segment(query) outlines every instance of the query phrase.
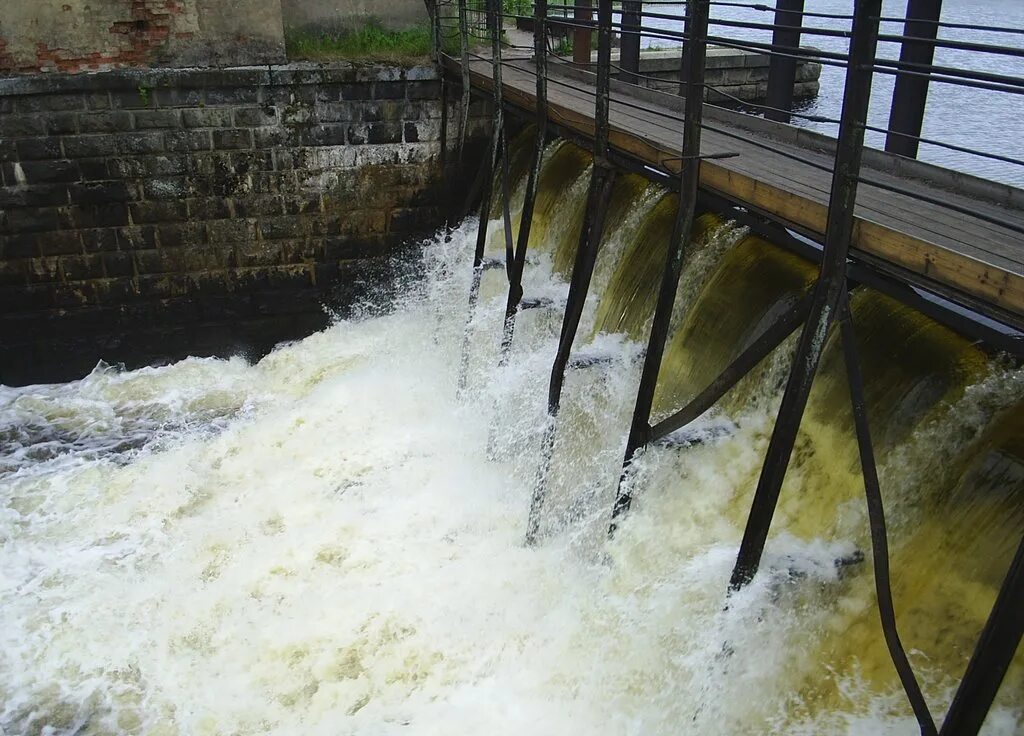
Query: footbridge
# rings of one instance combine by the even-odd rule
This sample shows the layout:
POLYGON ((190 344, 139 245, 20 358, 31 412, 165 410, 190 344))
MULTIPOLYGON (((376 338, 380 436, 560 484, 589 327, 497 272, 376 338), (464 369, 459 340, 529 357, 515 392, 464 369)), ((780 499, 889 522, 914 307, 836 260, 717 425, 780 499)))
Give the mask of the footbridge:
MULTIPOLYGON (((836 3, 844 12, 805 10, 803 0, 777 0, 774 6, 743 2, 603 0, 567 5, 453 1, 431 5, 438 63, 445 67, 445 93, 464 122, 472 95, 493 102, 493 143, 480 168, 482 224, 496 201, 503 211, 505 258, 499 265, 484 261, 486 226, 481 224, 474 261, 471 315, 484 269, 502 266, 509 283, 502 356, 507 362, 517 314, 534 303, 524 298, 523 273, 543 151, 550 136, 563 136, 592 152, 594 165, 549 388, 546 458, 552 454, 563 387, 602 235, 612 183, 621 170, 639 173, 679 192, 679 204, 653 316, 609 530, 613 535, 631 506, 630 467, 638 452, 684 428, 710 408, 791 334, 799 334, 790 371, 728 590, 739 591, 755 577, 826 338, 834 330, 843 350, 871 529, 871 551, 879 615, 890 655, 922 734, 973 734, 979 731, 1024 631, 1024 541, 1017 552, 952 703, 941 721, 929 710, 900 640, 889 584, 886 526, 848 292, 856 284, 868 284, 1019 361, 1024 354, 1024 169, 1021 150, 992 150, 981 132, 976 144, 922 133, 926 104, 959 89, 1007 99, 1005 110, 1018 108, 1024 92, 1024 30, 942 20, 940 0, 910 0, 905 17, 886 17, 878 0, 836 3), (815 286, 757 334, 703 391, 667 417, 651 414, 682 267, 699 209, 714 209, 819 263, 815 286), (736 99, 707 83, 709 47, 767 56, 768 78, 762 103, 736 99), (507 137, 512 117, 535 124, 536 138, 517 238, 510 221, 507 137), (677 91, 641 74, 642 48, 666 43, 680 50, 677 91), (831 70, 818 105, 799 107, 792 98, 798 65, 810 62, 831 70), (917 158, 920 149, 939 154, 940 166, 917 158)), ((527 543, 537 543, 547 472, 541 467, 527 526, 527 543)), ((462 155, 463 125, 449 125, 445 106, 442 155, 462 155)), ((1009 114, 998 125, 1019 126, 1019 116, 1009 114)))

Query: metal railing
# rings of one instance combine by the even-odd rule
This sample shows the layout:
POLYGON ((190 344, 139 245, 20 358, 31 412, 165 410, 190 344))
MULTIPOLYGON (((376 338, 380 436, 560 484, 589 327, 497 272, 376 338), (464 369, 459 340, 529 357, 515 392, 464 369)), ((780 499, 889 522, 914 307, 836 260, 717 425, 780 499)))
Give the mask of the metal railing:
MULTIPOLYGON (((610 102, 682 122, 678 173, 662 172, 679 191, 679 202, 650 331, 609 532, 613 534, 631 505, 629 470, 639 450, 694 421, 796 330, 801 332, 729 585, 732 592, 749 584, 757 572, 824 344, 824 335, 836 324, 845 361, 867 505, 878 610, 888 650, 922 734, 977 734, 1024 632, 1024 539, 1017 551, 941 728, 937 728, 899 638, 890 582, 886 524, 849 301, 851 274, 850 252, 859 185, 866 184, 959 211, 957 204, 864 173, 862 163, 868 133, 884 134, 887 152, 913 158, 922 144, 1024 170, 1024 160, 921 135, 930 85, 982 90, 1014 99, 1024 93, 1024 74, 935 63, 935 49, 969 52, 984 58, 1024 59, 1024 47, 938 37, 943 28, 1024 38, 1024 29, 940 21, 940 0, 909 0, 907 18, 884 17, 880 0, 856 0, 849 14, 805 10, 804 0, 777 0, 775 4, 696 0, 684 4, 662 0, 625 0, 617 12, 611 0, 598 0, 596 18, 588 4, 560 5, 538 0, 523 14, 488 0, 483 17, 464 0, 432 5, 439 61, 462 67, 462 138, 467 114, 470 64, 488 63, 494 104, 491 155, 484 163, 484 181, 499 166, 508 286, 500 361, 506 363, 523 294, 523 271, 548 123, 548 85, 584 89, 574 78, 548 73, 553 57, 567 64, 567 43, 553 44, 551 28, 572 32, 574 67, 595 70, 592 149, 594 164, 548 395, 548 421, 542 436, 542 462, 533 491, 526 536, 528 544, 537 543, 565 375, 603 233, 603 219, 619 159, 609 145, 610 102), (766 328, 690 403, 652 426, 652 404, 698 201, 701 136, 706 131, 737 138, 829 173, 831 185, 818 277, 809 294, 766 328), (531 58, 536 77, 535 114, 537 129, 518 238, 513 242, 508 204, 509 191, 502 69, 531 58), (747 113, 782 122, 837 126, 831 167, 705 118, 705 109, 722 105, 722 99, 741 103, 747 113), (706 82, 707 46, 767 54, 769 67, 765 103, 742 101, 706 82), (651 80, 641 72, 641 42, 644 38, 679 44, 681 106, 651 106, 627 91, 651 80), (799 64, 809 61, 843 71, 841 110, 835 115, 798 109, 792 96, 799 64), (876 75, 896 77, 887 125, 870 123, 870 104, 876 75), (509 42, 504 25, 528 19, 533 33, 530 46, 509 42), (879 55, 879 43, 900 43, 899 59, 879 55), (806 40, 842 41, 846 50, 801 45, 806 40), (758 21, 720 16, 722 10, 755 14, 758 21), (620 59, 612 61, 613 34, 619 34, 620 59), (613 74, 627 92, 611 94, 613 74), (474 41, 490 41, 489 55, 474 47, 474 41), (902 33, 881 32, 893 23, 903 25, 902 33), (597 59, 590 55, 596 33, 597 59), (747 36, 722 34, 742 30, 747 36)), ((492 193, 484 187, 469 307, 472 318, 485 265, 483 254, 492 193)), ((1015 232, 1024 232, 1019 220, 993 211, 964 213, 1015 232)), ((468 349, 464 349, 461 387, 464 383, 468 349)))

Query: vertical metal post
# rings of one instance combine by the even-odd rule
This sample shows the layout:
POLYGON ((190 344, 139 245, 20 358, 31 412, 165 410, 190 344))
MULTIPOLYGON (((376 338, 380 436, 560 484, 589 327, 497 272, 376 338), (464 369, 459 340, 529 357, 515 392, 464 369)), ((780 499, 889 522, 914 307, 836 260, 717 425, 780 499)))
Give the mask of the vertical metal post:
POLYGON ((866 498, 872 548, 872 560, 877 601, 881 626, 888 651, 919 725, 922 736, 937 736, 935 724, 900 639, 890 581, 888 543, 884 509, 871 435, 859 358, 845 283, 838 304, 840 334, 847 376, 866 498))
POLYGON ((534 58, 536 77, 536 140, 533 159, 526 186, 513 265, 509 275, 509 289, 506 307, 501 348, 500 365, 506 366, 513 338, 516 315, 523 295, 522 281, 534 210, 538 183, 547 133, 547 60, 546 56, 547 14, 547 0, 534 0, 534 58))
POLYGON ((460 43, 462 86, 461 114, 460 123, 458 157, 459 164, 462 163, 468 124, 471 87, 468 57, 468 21, 467 0, 458 0, 458 16, 460 43))
MULTIPOLYGON (((770 58, 767 88, 767 96, 765 118, 785 123, 790 123, 790 116, 787 111, 792 110, 798 60, 791 56, 772 54, 770 58)), ((804 0, 776 0, 775 27, 771 46, 784 49, 780 54, 793 54, 785 49, 797 49, 800 43, 804 4, 804 0)))
POLYGON ((591 40, 593 16, 592 11, 592 0, 575 0, 574 15, 575 26, 573 33, 573 63, 584 68, 589 68, 591 61, 591 40))
POLYGON ((702 114, 709 4, 708 0, 693 0, 687 4, 687 26, 690 33, 686 50, 688 74, 685 107, 679 202, 664 269, 629 433, 609 533, 614 533, 617 518, 629 508, 632 497, 623 482, 637 450, 649 442, 651 409, 671 320, 678 284, 686 254, 691 243, 699 182, 702 114))
POLYGON ((619 65, 622 71, 620 79, 628 83, 639 84, 639 77, 635 74, 639 72, 642 17, 642 2, 638 0, 622 0, 620 51, 619 65))
POLYGON ((978 733, 982 725, 1024 634, 1024 543, 1023 539, 1018 548, 965 673, 941 728, 941 736, 973 736, 978 733))
MULTIPOLYGON (((502 0, 489 0, 492 16, 492 67, 495 113, 495 121, 500 148, 501 182, 503 230, 505 245, 505 254, 506 271, 511 279, 512 262, 514 257, 513 250, 509 199, 510 195, 509 154, 504 119, 503 104, 502 59, 503 7, 502 0)), ((494 156, 499 155, 497 147, 494 156)))
POLYGON ((584 307, 603 231, 605 215, 615 176, 614 170, 607 162, 609 132, 610 70, 612 0, 598 0, 598 56, 597 85, 595 97, 595 128, 594 159, 585 212, 575 259, 557 352, 551 371, 548 399, 548 421, 542 441, 542 458, 531 501, 525 542, 534 544, 539 529, 540 517, 546 494, 546 482, 555 440, 556 422, 559 410, 565 371, 584 307))
POLYGON ((754 497, 730 584, 730 589, 739 589, 749 583, 757 572, 789 461, 828 330, 835 317, 838 304, 846 286, 846 263, 854 222, 854 212, 877 40, 881 0, 860 0, 855 6, 842 113, 831 188, 825 242, 818 281, 815 285, 810 313, 801 335, 754 497))
POLYGON ((434 0, 429 4, 432 10, 433 30, 433 40, 435 60, 440 76, 441 121, 440 140, 440 152, 439 161, 442 177, 446 176, 448 119, 447 82, 443 64, 443 43, 440 8, 440 0, 434 0))
MULTIPOLYGON (((891 106, 885 151, 916 159, 928 93, 929 79, 925 76, 897 74, 891 106)), ((941 0, 909 0, 904 31, 905 38, 901 46, 900 61, 927 66, 932 64, 942 4, 941 0)))

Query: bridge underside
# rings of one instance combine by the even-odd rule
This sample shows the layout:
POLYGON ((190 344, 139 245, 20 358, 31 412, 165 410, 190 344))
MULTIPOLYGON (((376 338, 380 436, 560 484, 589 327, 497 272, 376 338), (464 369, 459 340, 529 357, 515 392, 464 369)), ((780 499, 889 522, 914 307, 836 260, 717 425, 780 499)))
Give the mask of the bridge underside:
MULTIPOLYGON (((929 290, 1017 328, 1024 329, 1024 191, 872 149, 865 152, 850 256, 893 279, 929 290)), ((737 154, 730 157, 701 161, 700 188, 819 242, 824 240, 834 153, 834 139, 805 130, 705 105, 702 155, 737 154)), ((608 140, 613 153, 660 172, 677 175, 681 167, 682 97, 612 83, 608 140)), ((562 131, 584 143, 594 137, 595 75, 563 64, 549 63, 548 118, 562 131)), ((532 112, 536 108, 536 76, 530 60, 506 60, 503 66, 503 100, 512 107, 532 112)), ((491 60, 469 61, 471 85, 493 92, 491 60)), ((454 79, 462 76, 459 62, 448 61, 454 79)))

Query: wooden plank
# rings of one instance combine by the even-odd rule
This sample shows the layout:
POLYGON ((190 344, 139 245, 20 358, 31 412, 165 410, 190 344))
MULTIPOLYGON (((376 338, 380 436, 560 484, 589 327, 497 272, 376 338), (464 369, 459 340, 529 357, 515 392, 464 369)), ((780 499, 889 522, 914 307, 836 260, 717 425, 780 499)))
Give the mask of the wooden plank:
MULTIPOLYGON (((863 183, 858 202, 853 248, 1024 319, 1024 236, 1009 229, 863 183)), ((701 163, 701 186, 766 213, 802 230, 824 234, 831 174, 743 140, 709 131, 704 135, 708 152, 741 150, 742 155, 734 159, 706 160, 701 163)), ((675 112, 632 108, 622 103, 621 95, 613 94, 610 146, 662 170, 677 173, 681 124, 675 112)), ((549 86, 550 119, 584 137, 593 137, 593 89, 575 89, 553 84, 549 86)), ((529 111, 534 107, 534 74, 520 65, 508 67, 504 81, 505 101, 529 111)), ((829 156, 767 139, 772 146, 830 166, 829 156)), ((1024 216, 995 208, 990 203, 961 198, 968 206, 1024 222, 1024 216)), ((880 181, 908 189, 921 188, 915 181, 899 179, 885 172, 869 172, 880 181)), ((473 84, 490 90, 490 71, 470 65, 473 84)), ((748 139, 756 134, 737 130, 748 139)))

